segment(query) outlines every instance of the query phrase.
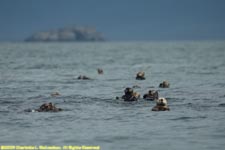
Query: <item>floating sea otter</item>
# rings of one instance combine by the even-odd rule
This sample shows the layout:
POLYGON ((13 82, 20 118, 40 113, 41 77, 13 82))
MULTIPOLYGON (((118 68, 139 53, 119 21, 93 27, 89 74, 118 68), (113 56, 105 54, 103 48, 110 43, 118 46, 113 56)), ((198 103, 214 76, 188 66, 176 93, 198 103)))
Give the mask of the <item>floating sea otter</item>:
POLYGON ((158 85, 160 86, 158 87, 163 88, 169 88, 170 84, 168 81, 164 81, 158 85))
POLYGON ((133 85, 132 88, 141 88, 141 86, 137 85, 133 85))
POLYGON ((169 111, 170 109, 167 104, 167 100, 164 98, 158 98, 160 99, 156 100, 156 107, 155 105, 152 109, 152 111, 169 111))
POLYGON ((149 91, 149 92, 145 94, 144 93, 143 99, 150 100, 152 101, 158 99, 158 91, 150 90, 149 91))
POLYGON ((35 110, 35 111, 40 112, 55 112, 62 111, 62 109, 60 108, 56 108, 55 105, 54 105, 50 102, 51 103, 46 103, 41 105, 40 108, 35 110))
POLYGON ((103 74, 103 69, 99 68, 97 69, 98 73, 99 74, 103 74))
POLYGON ((84 75, 80 75, 77 79, 82 80, 90 80, 90 78, 84 75))
POLYGON ((122 96, 122 99, 124 99, 124 101, 136 101, 140 98, 140 94, 136 92, 134 92, 132 88, 126 88, 124 91, 125 95, 122 96))
POLYGON ((51 93, 51 96, 53 97, 60 96, 59 92, 55 92, 51 93))
POLYGON ((138 72, 136 76, 136 80, 145 80, 145 72, 141 71, 142 72, 138 72))

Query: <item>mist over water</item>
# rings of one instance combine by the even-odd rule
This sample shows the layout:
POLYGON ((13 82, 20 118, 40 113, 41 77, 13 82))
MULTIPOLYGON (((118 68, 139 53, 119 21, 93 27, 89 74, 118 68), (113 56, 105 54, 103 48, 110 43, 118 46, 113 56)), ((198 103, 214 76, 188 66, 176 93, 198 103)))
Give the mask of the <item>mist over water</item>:
POLYGON ((223 150, 225 146, 225 89, 224 77, 225 73, 225 41, 179 42, 142 42, 68 43, 0 43, 0 145, 100 145, 102 150, 127 149, 132 150, 143 149, 172 149, 177 150, 204 149, 208 150, 217 149, 223 150), (171 111, 165 112, 152 112, 151 109, 156 103, 142 100, 130 103, 115 99, 116 96, 122 96, 125 88, 138 85, 142 87, 134 90, 143 95, 150 89, 155 89, 159 91, 159 96, 167 98, 171 111), (37 113, 25 112, 26 109, 35 109, 45 102, 52 102, 65 111, 54 113, 37 113), (135 80, 135 76, 138 71, 145 71, 146 80, 142 81, 135 80), (167 89, 158 88, 159 83, 167 79, 171 86, 167 89), (94 80, 77 80, 78 75, 86 75, 94 80), (96 69, 101 67, 104 71, 104 75, 98 75, 96 69), (51 97, 51 92, 59 92, 61 96, 51 97))

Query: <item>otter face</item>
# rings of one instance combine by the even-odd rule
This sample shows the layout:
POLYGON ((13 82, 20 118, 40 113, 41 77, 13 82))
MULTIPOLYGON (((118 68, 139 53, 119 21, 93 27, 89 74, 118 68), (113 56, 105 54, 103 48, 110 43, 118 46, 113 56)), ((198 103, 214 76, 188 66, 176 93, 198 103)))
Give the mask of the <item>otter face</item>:
POLYGON ((163 81, 163 85, 168 86, 169 86, 169 82, 167 81, 163 81))
POLYGON ((162 81, 164 82, 160 83, 159 87, 162 88, 169 88, 170 85, 168 81, 162 81))
POLYGON ((140 94, 136 92, 134 92, 133 95, 134 97, 139 98, 140 98, 140 94))
POLYGON ((142 71, 140 72, 139 73, 138 71, 137 76, 142 77, 146 76, 144 75, 146 74, 142 71))
POLYGON ((124 91, 125 94, 132 94, 133 93, 133 89, 131 88, 126 88, 124 91))
POLYGON ((164 98, 162 97, 157 100, 156 101, 157 106, 167 106, 167 100, 164 98))
POLYGON ((156 92, 154 90, 149 90, 149 95, 152 95, 156 92))
POLYGON ((136 76, 136 79, 139 80, 145 80, 145 73, 143 72, 138 72, 136 76))

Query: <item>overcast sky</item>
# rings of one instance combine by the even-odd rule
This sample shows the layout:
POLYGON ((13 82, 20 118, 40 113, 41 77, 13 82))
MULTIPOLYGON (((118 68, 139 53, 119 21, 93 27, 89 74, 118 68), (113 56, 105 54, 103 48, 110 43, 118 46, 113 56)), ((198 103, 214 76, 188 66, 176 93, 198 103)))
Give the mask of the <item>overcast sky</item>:
POLYGON ((108 40, 117 41, 131 41, 166 40, 194 40, 225 39, 225 0, 0 0, 0 41, 15 40, 22 40, 28 36, 35 32, 61 27, 73 25, 82 25, 95 26, 97 30, 103 33, 108 40))

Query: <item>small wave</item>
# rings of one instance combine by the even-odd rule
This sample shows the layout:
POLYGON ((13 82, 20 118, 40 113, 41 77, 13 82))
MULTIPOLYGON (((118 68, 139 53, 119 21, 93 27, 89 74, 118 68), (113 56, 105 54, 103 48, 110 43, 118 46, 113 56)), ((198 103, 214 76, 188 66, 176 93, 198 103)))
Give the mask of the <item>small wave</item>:
POLYGON ((208 125, 203 125, 201 126, 188 126, 187 129, 191 129, 191 130, 195 129, 199 129, 208 128, 208 125))
POLYGON ((154 86, 149 86, 146 88, 157 88, 154 86))
POLYGON ((214 72, 198 72, 190 71, 188 72, 187 73, 187 74, 191 74, 200 75, 213 75, 218 73, 214 72))
POLYGON ((210 66, 208 67, 204 67, 201 69, 206 70, 215 70, 219 68, 218 66, 210 66))
POLYGON ((204 119, 208 117, 204 116, 199 116, 193 117, 183 116, 185 117, 180 117, 172 119, 169 120, 186 120, 199 119, 204 119))
POLYGON ((27 98, 27 100, 31 100, 35 99, 46 98, 46 96, 40 95, 36 96, 32 96, 27 98))
POLYGON ((118 78, 114 79, 108 79, 105 81, 122 81, 127 80, 127 78, 125 79, 121 78, 118 78))
POLYGON ((60 67, 58 65, 50 64, 36 64, 38 65, 33 65, 33 66, 26 68, 29 69, 56 69, 60 67))
POLYGON ((0 110, 0 113, 9 113, 11 111, 5 110, 0 110))
POLYGON ((2 105, 7 104, 5 105, 10 104, 20 104, 24 102, 25 101, 14 99, 16 100, 2 100, 0 101, 0 105, 2 105))
POLYGON ((197 101, 200 100, 209 101, 213 100, 210 98, 193 98, 192 100, 197 101))
POLYGON ((225 83, 216 83, 215 86, 221 87, 221 88, 225 87, 225 83))
POLYGON ((187 99, 184 98, 180 98, 174 97, 164 97, 168 100, 167 101, 177 102, 181 102, 187 99))
POLYGON ((219 98, 224 98, 225 96, 225 95, 221 95, 223 96, 219 96, 219 98))
POLYGON ((222 103, 217 106, 221 107, 225 107, 225 103, 222 103))
POLYGON ((110 139, 105 138, 107 137, 96 137, 95 140, 101 142, 107 143, 111 143, 114 142, 110 139))

